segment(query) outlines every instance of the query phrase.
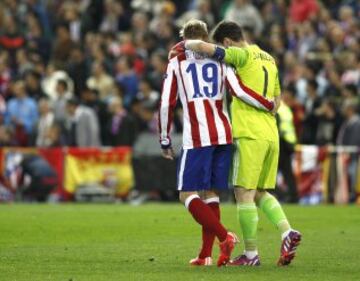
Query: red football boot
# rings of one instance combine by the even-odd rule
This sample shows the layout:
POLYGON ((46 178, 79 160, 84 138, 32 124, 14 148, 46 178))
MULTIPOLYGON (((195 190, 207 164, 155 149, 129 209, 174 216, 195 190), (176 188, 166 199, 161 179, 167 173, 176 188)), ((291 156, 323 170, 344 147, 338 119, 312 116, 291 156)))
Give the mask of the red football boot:
POLYGON ((219 244, 220 248, 220 254, 217 262, 217 266, 220 267, 227 264, 229 262, 231 255, 232 252, 235 246, 235 244, 239 242, 239 240, 235 233, 230 232, 229 231, 225 240, 219 244))

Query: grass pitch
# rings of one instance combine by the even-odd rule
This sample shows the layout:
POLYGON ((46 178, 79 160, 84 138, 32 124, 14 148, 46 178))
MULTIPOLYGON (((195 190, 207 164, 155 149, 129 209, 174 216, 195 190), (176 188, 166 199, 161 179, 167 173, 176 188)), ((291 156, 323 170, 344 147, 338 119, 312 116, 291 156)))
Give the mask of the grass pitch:
MULTIPOLYGON (((143 281, 156 280, 188 281, 215 280, 245 280, 249 281, 266 280, 360 280, 360 210, 357 206, 341 207, 328 206, 310 207, 286 206, 286 212, 293 225, 303 233, 303 242, 292 265, 286 268, 279 268, 275 265, 278 257, 280 243, 279 234, 260 212, 259 235, 259 244, 262 266, 257 268, 193 268, 187 264, 189 259, 195 257, 200 243, 200 228, 180 204, 154 204, 137 207, 121 205, 20 205, 0 205, 0 281, 19 280, 36 281, 53 280, 66 281, 139 280, 143 281)), ((222 209, 222 215, 225 225, 239 234, 234 205, 224 205, 222 209)), ((242 250, 238 245, 235 255, 242 250)), ((218 253, 216 246, 215 259, 218 253)))

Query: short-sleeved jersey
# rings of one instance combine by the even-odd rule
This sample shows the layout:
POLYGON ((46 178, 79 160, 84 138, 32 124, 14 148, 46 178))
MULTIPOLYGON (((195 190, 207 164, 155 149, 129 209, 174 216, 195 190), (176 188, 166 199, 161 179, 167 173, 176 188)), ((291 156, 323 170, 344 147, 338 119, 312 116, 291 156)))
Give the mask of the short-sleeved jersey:
MULTIPOLYGON (((248 91, 252 91, 262 95, 262 96, 271 100, 280 95, 280 87, 277 67, 274 58, 266 52, 262 50, 256 45, 249 45, 242 48, 230 47, 225 50, 225 56, 224 61, 229 64, 235 67, 237 75, 240 77, 240 84, 243 89, 248 91)), ((278 133, 275 116, 267 112, 261 111, 249 106, 239 99, 233 99, 231 107, 233 134, 233 138, 246 137, 256 139, 263 139, 273 141, 278 141, 278 133)))

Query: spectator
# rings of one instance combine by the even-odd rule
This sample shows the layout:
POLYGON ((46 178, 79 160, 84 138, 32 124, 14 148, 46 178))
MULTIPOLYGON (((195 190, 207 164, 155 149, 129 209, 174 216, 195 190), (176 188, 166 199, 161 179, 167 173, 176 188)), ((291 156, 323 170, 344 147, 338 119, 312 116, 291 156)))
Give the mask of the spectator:
POLYGON ((307 144, 314 144, 316 141, 316 137, 318 126, 318 118, 315 113, 316 109, 320 107, 321 103, 321 99, 317 95, 317 89, 318 85, 315 80, 307 81, 307 97, 305 105, 305 114, 303 124, 303 130, 302 143, 307 144))
POLYGON ((337 70, 333 69, 331 69, 327 72, 327 76, 328 84, 325 90, 325 94, 327 98, 335 98, 340 96, 341 94, 341 88, 342 86, 340 76, 337 70))
POLYGON ((136 125, 138 129, 139 132, 146 132, 155 133, 157 132, 156 111, 153 109, 144 107, 142 103, 137 99, 136 99, 132 102, 131 107, 131 111, 133 114, 136 121, 136 125))
POLYGON ((107 130, 106 145, 115 146, 133 146, 137 135, 137 130, 134 118, 127 111, 123 106, 122 101, 119 97, 114 97, 110 99, 109 106, 109 110, 111 117, 108 122, 106 128, 107 130))
POLYGON ((56 39, 54 43, 52 59, 53 59, 55 65, 59 68, 64 68, 66 65, 66 63, 70 57, 70 55, 71 51, 74 46, 75 43, 73 42, 71 38, 69 29, 67 25, 61 25, 57 27, 56 34, 56 39))
POLYGON ((64 19, 66 23, 69 27, 70 35, 70 37, 73 42, 77 42, 80 41, 81 37, 81 21, 77 6, 74 4, 70 4, 68 5, 64 5, 63 16, 64 19))
POLYGON ((60 70, 56 69, 54 64, 50 63, 47 67, 44 79, 42 81, 42 87, 45 93, 49 96, 51 100, 55 100, 57 97, 57 89, 56 91, 57 85, 59 80, 62 80, 66 82, 67 86, 67 91, 72 98, 73 86, 73 82, 71 78, 69 77, 68 73, 62 70, 60 70))
POLYGON ((125 96, 123 98, 125 108, 126 107, 130 106, 130 105, 132 101, 136 96, 138 89, 138 79, 133 69, 134 66, 131 58, 127 56, 121 56, 116 65, 116 81, 124 87, 125 92, 125 96))
POLYGON ((139 88, 140 90, 137 95, 137 99, 141 102, 144 107, 149 108, 155 109, 157 107, 160 96, 159 92, 154 90, 152 87, 150 79, 144 78, 140 81, 139 88))
POLYGON ((26 90, 30 98, 31 97, 35 99, 35 100, 39 100, 41 98, 45 96, 41 86, 41 79, 40 74, 34 71, 30 71, 25 74, 25 78, 26 90))
POLYGON ((336 105, 329 100, 324 100, 319 108, 316 109, 315 114, 318 120, 318 125, 316 137, 316 144, 320 145, 324 145, 335 144, 337 135, 339 131, 340 126, 342 122, 342 119, 339 113, 336 109, 336 105))
POLYGON ((289 85, 289 86, 283 89, 282 98, 284 103, 289 106, 293 114, 293 122, 295 127, 296 135, 296 139, 299 140, 299 139, 302 135, 303 131, 302 122, 303 124, 304 114, 304 108, 302 104, 297 100, 295 87, 293 85, 289 85))
POLYGON ((105 0, 105 12, 100 26, 100 30, 104 32, 115 32, 118 30, 120 23, 121 18, 120 17, 123 13, 123 9, 122 4, 118 2, 113 0, 105 0))
POLYGON ((10 82, 10 78, 11 78, 10 74, 10 70, 6 62, 6 58, 1 58, 0 56, 0 95, 4 96, 4 98, 7 94, 10 82))
POLYGON ((139 11, 138 11, 134 13, 131 20, 131 24, 133 32, 134 35, 137 36, 143 34, 145 34, 148 30, 149 24, 149 20, 147 14, 143 12, 139 11))
POLYGON ((355 103, 355 104, 360 102, 360 96, 357 95, 357 89, 356 85, 352 84, 348 84, 343 87, 341 91, 341 95, 344 100, 344 101, 351 100, 355 103))
POLYGON ((68 73, 70 77, 74 82, 74 92, 75 96, 79 97, 84 88, 85 90, 87 77, 89 76, 89 66, 84 54, 84 49, 83 51, 81 47, 76 47, 71 50, 71 51, 69 63, 68 63, 66 68, 68 73))
MULTIPOLYGON (((344 104, 343 109, 343 113, 345 120, 341 127, 337 140, 337 144, 347 146, 360 146, 360 117, 357 111, 358 106, 359 105, 352 100, 348 99, 344 104)), ((353 202, 356 200, 356 188, 358 173, 358 155, 353 153, 349 158, 350 162, 348 166, 348 170, 350 177, 350 201, 353 202)))
POLYGON ((276 115, 278 124, 280 145, 279 164, 279 169, 281 172, 287 185, 287 196, 289 197, 284 199, 291 203, 298 203, 297 186, 296 181, 293 173, 292 166, 292 159, 295 149, 295 145, 297 141, 293 119, 293 114, 289 106, 286 102, 282 102, 279 108, 277 116, 276 115))
POLYGON ((27 95, 24 82, 22 81, 17 81, 14 86, 14 98, 10 99, 6 115, 5 122, 6 125, 11 126, 16 130, 16 138, 20 146, 21 145, 29 145, 30 137, 34 130, 35 125, 38 120, 38 111, 37 106, 35 100, 27 95))
POLYGON ((48 138, 49 131, 52 126, 53 126, 55 119, 54 114, 51 110, 50 102, 48 98, 43 98, 39 100, 38 105, 40 117, 38 122, 37 127, 36 145, 40 147, 45 147, 50 145, 48 138))
POLYGON ((50 43, 47 37, 43 35, 43 30, 35 14, 30 13, 27 19, 28 23, 28 30, 25 37, 27 42, 26 44, 26 48, 28 52, 34 53, 38 54, 41 58, 43 60, 47 62, 50 58, 50 43))
POLYGON ((209 0, 197 0, 196 2, 195 0, 196 9, 195 9, 188 11, 182 15, 176 20, 176 24, 178 28, 180 28, 188 21, 192 19, 196 19, 204 21, 208 26, 210 28, 214 26, 215 24, 215 20, 213 12, 211 10, 211 1, 209 0))
POLYGON ((2 34, 0 34, 0 46, 6 50, 8 51, 9 57, 12 63, 14 63, 15 59, 16 51, 25 45, 25 40, 18 30, 15 19, 11 16, 9 15, 5 17, 2 32, 2 34))
MULTIPOLYGON (((216 20, 233 19, 241 24, 248 39, 261 46, 275 57, 279 67, 279 77, 284 89, 284 96, 293 112, 295 127, 299 142, 309 144, 332 143, 341 119, 337 111, 347 99, 359 100, 360 75, 359 66, 359 22, 356 1, 323 1, 319 0, 261 1, 237 0, 228 1, 198 0, 189 1, 173 0, 152 1, 140 0, 94 0, 88 1, 68 0, 62 1, 0 1, 0 94, 8 104, 12 94, 15 79, 25 77, 26 91, 29 96, 38 99, 45 93, 52 100, 57 119, 64 123, 66 99, 75 95, 95 111, 100 123, 101 138, 104 142, 106 126, 109 122, 105 117, 105 104, 114 96, 122 98, 129 115, 135 120, 139 131, 154 132, 157 96, 160 91, 167 64, 167 54, 171 46, 179 40, 177 29, 186 18, 193 17, 200 18, 209 24, 210 29, 216 20), (288 91, 294 83, 297 89, 288 91), (316 87, 316 94, 311 90, 316 87), (96 91, 88 91, 86 87, 96 91)), ((13 135, 13 144, 18 144, 28 136, 23 127, 14 127, 12 122, 6 129, 13 135)), ((181 107, 174 114, 176 131, 181 130, 181 107)), ((55 145, 63 144, 61 131, 55 145)))
POLYGON ((157 50, 152 54, 151 59, 151 65, 153 69, 150 73, 148 78, 152 80, 153 86, 156 91, 161 91, 163 76, 166 72, 167 64, 167 53, 162 52, 164 51, 157 50))
POLYGON ((8 146, 12 146, 14 144, 13 139, 13 135, 11 129, 5 126, 1 125, 0 126, 0 147, 8 146))
POLYGON ((96 114, 99 120, 100 126, 100 132, 101 142, 104 143, 106 142, 106 137, 107 137, 105 124, 107 124, 109 118, 108 109, 108 105, 104 102, 99 99, 99 94, 97 90, 93 90, 88 88, 86 88, 82 90, 81 95, 81 99, 84 105, 92 109, 96 114))
POLYGON ((98 119, 94 111, 90 108, 86 106, 80 105, 79 101, 73 98, 67 101, 66 109, 68 116, 67 131, 68 129, 68 145, 72 146, 89 147, 101 146, 100 139, 100 135, 99 124, 98 119))
POLYGON ((86 7, 83 11, 83 13, 81 21, 81 33, 83 34, 87 34, 85 33, 90 32, 98 30, 99 26, 101 23, 103 17, 104 11, 104 9, 103 0, 94 0, 90 1, 87 1, 85 5, 86 5, 86 7))
POLYGON ((26 73, 33 71, 34 67, 34 65, 30 60, 28 54, 26 50, 22 48, 23 49, 18 49, 16 53, 16 67, 17 71, 16 72, 17 76, 21 77, 25 76, 26 73))
POLYGON ((62 126, 56 123, 53 123, 49 128, 46 133, 46 142, 48 147, 59 147, 63 146, 67 144, 66 141, 65 137, 62 132, 62 126))
POLYGON ((349 99, 345 101, 342 110, 345 119, 340 129, 337 139, 337 143, 340 145, 360 146, 360 117, 357 110, 358 104, 352 100, 349 99))
POLYGON ((344 66, 345 70, 341 77, 341 82, 344 84, 355 84, 355 85, 360 83, 360 71, 357 59, 357 55, 354 53, 348 53, 344 58, 344 66))
POLYGON ((291 20, 295 22, 303 22, 309 19, 311 19, 315 17, 317 12, 318 12, 319 8, 316 0, 292 0, 291 3, 289 10, 291 20))
POLYGON ((66 117, 66 104, 68 99, 72 98, 72 94, 68 91, 68 85, 66 81, 64 80, 58 80, 55 91, 56 93, 56 97, 53 101, 53 106, 54 110, 55 118, 56 121, 61 123, 65 121, 66 117))
POLYGON ((99 92, 99 96, 101 100, 105 101, 114 94, 114 80, 111 76, 107 74, 104 67, 102 63, 96 62, 94 62, 92 66, 92 75, 87 81, 87 87, 91 89, 96 90, 99 92))
POLYGON ((1 94, 0 97, 0 124, 3 124, 4 122, 4 117, 6 113, 7 109, 7 104, 5 100, 2 96, 1 94))
POLYGON ((233 21, 237 22, 241 26, 250 28, 254 31, 257 36, 261 36, 260 35, 263 29, 263 21, 258 10, 250 1, 246 0, 234 0, 233 4, 230 4, 225 14, 225 20, 233 21))

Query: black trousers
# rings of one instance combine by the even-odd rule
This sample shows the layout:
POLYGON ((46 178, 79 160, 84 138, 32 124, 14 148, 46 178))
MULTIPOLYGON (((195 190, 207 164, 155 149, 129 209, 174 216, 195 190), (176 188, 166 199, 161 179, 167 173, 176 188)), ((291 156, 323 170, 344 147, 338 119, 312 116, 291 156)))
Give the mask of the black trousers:
POLYGON ((288 188, 286 196, 288 201, 292 203, 294 203, 298 202, 297 184, 293 173, 291 159, 292 159, 293 151, 294 153, 293 145, 288 143, 285 141, 280 139, 280 146, 279 167, 279 171, 281 171, 288 188))

